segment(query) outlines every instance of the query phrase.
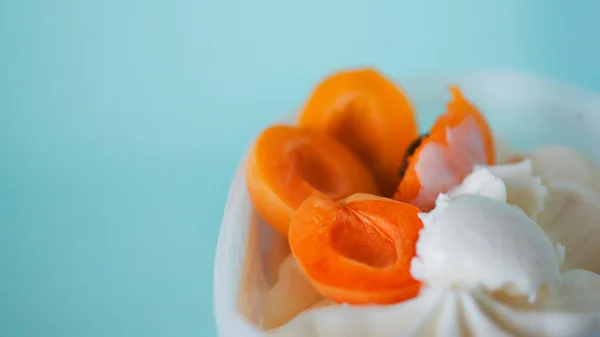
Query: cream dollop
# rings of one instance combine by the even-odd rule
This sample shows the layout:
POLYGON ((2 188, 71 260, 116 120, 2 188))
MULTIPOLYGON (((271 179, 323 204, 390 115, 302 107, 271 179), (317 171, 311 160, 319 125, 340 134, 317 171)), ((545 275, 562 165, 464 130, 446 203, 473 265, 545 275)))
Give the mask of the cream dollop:
POLYGON ((600 216, 600 193, 589 187, 565 181, 551 181, 548 183, 549 197, 545 211, 539 215, 538 224, 555 243, 565 244, 565 262, 562 267, 563 271, 573 269, 584 269, 600 274, 600 216))
POLYGON ((600 275, 580 270, 574 270, 563 274, 564 284, 553 297, 531 304, 516 302, 511 298, 498 298, 480 289, 469 290, 461 289, 454 290, 427 288, 414 299, 394 305, 384 306, 353 306, 339 305, 305 311, 290 322, 278 329, 264 333, 272 337, 364 337, 415 336, 422 337, 475 336, 504 337, 509 336, 541 336, 552 337, 581 336, 585 333, 600 328, 600 275))
POLYGON ((547 285, 551 291, 560 283, 560 253, 538 225, 520 209, 499 200, 473 194, 465 194, 452 199, 444 193, 437 198, 435 209, 429 213, 422 213, 420 217, 424 224, 416 248, 417 255, 411 262, 411 272, 414 278, 422 281, 430 288, 471 289, 482 287, 489 291, 504 290, 511 294, 527 296, 532 301, 536 299, 542 286, 547 285))
POLYGON ((455 198, 462 195, 477 195, 486 197, 500 201, 506 202, 508 197, 507 194, 508 194, 506 186, 503 180, 497 176, 493 174, 489 168, 482 166, 476 166, 473 172, 464 179, 461 184, 458 185, 450 190, 447 195, 451 198, 455 198))
POLYGON ((591 188, 593 190, 600 192, 600 169, 596 163, 582 153, 570 147, 557 145, 540 147, 536 149, 522 154, 520 157, 528 159, 532 162, 533 172, 536 175, 550 181, 566 181, 591 188))
POLYGON ((542 178, 538 176, 533 176, 533 169, 531 160, 526 159, 518 163, 505 164, 493 166, 485 166, 477 165, 471 174, 466 177, 461 183, 450 190, 448 194, 452 199, 458 195, 473 194, 484 196, 511 204, 521 208, 531 219, 536 220, 539 214, 543 212, 548 195, 548 190, 542 183, 542 178))
POLYGON ((541 176, 534 175, 533 164, 531 160, 527 159, 517 163, 499 165, 487 167, 492 173, 503 181, 507 192, 507 197, 506 202, 519 207, 530 217, 535 221, 539 214, 543 212, 548 195, 548 189, 543 185, 541 176))

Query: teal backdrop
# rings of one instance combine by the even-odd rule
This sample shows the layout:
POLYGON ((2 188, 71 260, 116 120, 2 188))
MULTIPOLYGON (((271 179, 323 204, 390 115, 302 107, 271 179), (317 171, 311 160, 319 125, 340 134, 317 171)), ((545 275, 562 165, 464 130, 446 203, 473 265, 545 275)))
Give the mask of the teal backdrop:
POLYGON ((243 152, 262 127, 298 106, 316 81, 333 68, 372 64, 397 77, 444 71, 468 71, 491 68, 528 70, 600 91, 600 24, 598 18, 600 3, 594 1, 520 0, 387 1, 331 0, 280 1, 274 0, 102 0, 1 0, 0 5, 0 337, 178 337, 215 335, 212 308, 212 278, 214 251, 230 179, 243 152))

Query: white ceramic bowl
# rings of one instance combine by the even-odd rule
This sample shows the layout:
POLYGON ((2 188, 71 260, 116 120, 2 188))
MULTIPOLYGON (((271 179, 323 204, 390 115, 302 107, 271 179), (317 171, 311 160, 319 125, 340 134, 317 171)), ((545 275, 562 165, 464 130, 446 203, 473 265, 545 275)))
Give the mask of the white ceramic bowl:
MULTIPOLYGON (((476 104, 485 114, 495 133, 510 141, 519 150, 525 150, 539 145, 560 144, 572 146, 586 153, 595 160, 600 159, 600 95, 525 73, 493 71, 489 72, 455 75, 450 74, 401 79, 399 83, 408 94, 417 110, 421 129, 427 129, 438 115, 443 112, 450 97, 447 84, 459 84, 467 98, 476 104)), ((257 222, 251 203, 246 192, 244 158, 237 170, 231 185, 220 232, 216 255, 214 277, 214 307, 219 337, 256 337, 264 335, 239 312, 240 285, 244 272, 246 252, 250 251, 258 255, 259 246, 269 245, 269 230, 263 223, 257 222)), ((253 298, 247 298, 245 302, 252 302, 253 298)))

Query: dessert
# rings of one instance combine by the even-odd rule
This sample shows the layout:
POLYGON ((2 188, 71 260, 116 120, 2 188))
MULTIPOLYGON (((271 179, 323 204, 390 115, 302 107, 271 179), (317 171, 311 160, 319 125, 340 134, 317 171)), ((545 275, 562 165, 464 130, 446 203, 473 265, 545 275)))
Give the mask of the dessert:
POLYGON ((279 231, 289 244, 290 254, 279 267, 279 274, 264 292, 259 323, 266 336, 352 337, 371 336, 577 336, 600 326, 600 222, 600 169, 581 153, 563 146, 547 146, 516 154, 494 135, 483 114, 458 86, 450 86, 451 99, 446 111, 422 137, 415 133, 417 117, 402 90, 388 89, 392 83, 368 69, 337 73, 310 97, 297 126, 279 127, 278 144, 272 144, 261 135, 249 160, 249 173, 257 165, 259 174, 249 174, 247 181, 251 198, 257 210, 269 225, 279 231), (289 161, 282 150, 304 138, 310 132, 310 144, 326 159, 319 159, 336 168, 323 175, 316 160, 289 161), (395 147, 381 145, 375 120, 381 117, 389 120, 394 111, 399 114, 395 147), (395 110, 356 110, 349 104, 336 105, 330 102, 347 102, 344 97, 364 97, 357 102, 376 102, 375 107, 392 100, 395 110), (258 148, 272 148, 268 155, 257 155, 258 148), (284 184, 269 175, 285 177, 292 177, 284 184), (392 180, 388 174, 393 168, 400 174, 392 180), (388 186, 395 178, 395 195, 388 186), (355 123, 364 114, 369 122, 355 123), (268 217, 275 210, 284 216, 268 217), (380 85, 391 95, 381 95, 380 85), (354 141, 348 138, 351 133, 358 135, 354 141), (401 96, 408 103, 399 105, 401 96), (362 94, 353 96, 352 89, 362 94), (393 156, 384 160, 372 159, 393 156))

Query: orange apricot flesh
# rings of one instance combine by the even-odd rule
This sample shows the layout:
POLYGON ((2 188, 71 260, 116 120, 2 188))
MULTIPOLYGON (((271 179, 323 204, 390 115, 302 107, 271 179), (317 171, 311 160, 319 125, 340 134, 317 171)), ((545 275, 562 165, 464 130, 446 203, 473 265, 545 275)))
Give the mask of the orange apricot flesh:
POLYGON ((362 161, 372 170, 384 196, 392 196, 399 182, 397 172, 401 165, 405 149, 418 134, 417 123, 413 108, 405 94, 391 81, 374 69, 364 68, 337 72, 324 79, 314 90, 299 116, 299 125, 327 132, 333 135, 358 154, 362 161))
POLYGON ((410 263, 415 254, 415 247, 422 224, 417 215, 420 210, 414 206, 386 198, 365 194, 357 194, 337 203, 323 196, 313 196, 305 200, 297 210, 290 224, 289 237, 290 248, 300 267, 318 291, 325 297, 336 302, 359 305, 366 304, 390 304, 416 297, 422 284, 410 275, 410 263))
POLYGON ((249 196, 257 211, 265 221, 280 233, 287 237, 289 223, 296 209, 308 196, 323 195, 336 199, 343 198, 356 192, 378 193, 378 188, 371 173, 358 157, 336 139, 324 133, 285 125, 277 125, 265 129, 258 138, 249 156, 246 171, 246 178, 249 196))
POLYGON ((407 164, 400 183, 395 194, 394 199, 414 205, 426 212, 432 210, 439 193, 444 193, 454 186, 460 183, 473 169, 475 165, 493 165, 495 160, 495 154, 493 134, 484 117, 475 106, 464 97, 459 87, 453 86, 449 88, 453 98, 448 105, 447 112, 438 118, 428 134, 417 142, 414 151, 407 159, 407 164))

